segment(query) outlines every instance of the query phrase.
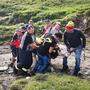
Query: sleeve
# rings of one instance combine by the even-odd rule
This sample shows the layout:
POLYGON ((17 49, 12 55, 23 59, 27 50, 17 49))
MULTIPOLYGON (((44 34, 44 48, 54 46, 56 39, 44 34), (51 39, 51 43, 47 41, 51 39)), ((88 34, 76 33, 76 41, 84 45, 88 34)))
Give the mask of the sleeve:
POLYGON ((71 47, 67 39, 67 33, 65 33, 64 36, 64 44, 68 47, 66 48, 70 48, 71 47))
POLYGON ((80 37, 82 40, 82 45, 84 49, 86 46, 86 39, 83 33, 80 31, 79 34, 80 32, 80 37))

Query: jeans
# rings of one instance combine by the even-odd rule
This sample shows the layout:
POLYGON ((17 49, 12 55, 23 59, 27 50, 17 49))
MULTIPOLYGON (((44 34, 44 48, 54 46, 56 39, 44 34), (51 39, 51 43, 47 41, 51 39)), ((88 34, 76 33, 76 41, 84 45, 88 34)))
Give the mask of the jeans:
MULTIPOLYGON (((80 65, 81 59, 80 59, 82 51, 82 49, 83 49, 81 45, 77 47, 77 49, 76 47, 74 51, 75 55, 75 61, 76 59, 75 66, 74 72, 75 70, 75 72, 79 72, 80 70, 80 65)), ((67 57, 64 57, 63 60, 63 68, 68 67, 67 62, 67 57)))
POLYGON ((49 57, 47 56, 43 56, 39 55, 38 58, 38 60, 33 70, 34 72, 41 73, 45 73, 47 71, 49 64, 49 57))

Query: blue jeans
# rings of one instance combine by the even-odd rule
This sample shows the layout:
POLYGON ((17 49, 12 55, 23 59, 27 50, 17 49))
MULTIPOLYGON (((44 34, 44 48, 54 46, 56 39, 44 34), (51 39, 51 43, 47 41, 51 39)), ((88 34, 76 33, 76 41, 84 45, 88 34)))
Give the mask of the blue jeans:
POLYGON ((50 60, 48 56, 43 56, 39 55, 38 58, 38 60, 36 64, 34 69, 33 70, 34 72, 41 73, 45 73, 47 71, 49 64, 49 60, 50 60))
MULTIPOLYGON (((77 72, 80 71, 80 65, 81 59, 80 59, 82 51, 82 49, 83 49, 81 45, 77 47, 77 49, 76 47, 74 51, 75 55, 75 61, 76 59, 75 66, 75 70, 73 71, 77 72)), ((64 57, 63 60, 63 68, 68 67, 67 62, 67 57, 64 57)))

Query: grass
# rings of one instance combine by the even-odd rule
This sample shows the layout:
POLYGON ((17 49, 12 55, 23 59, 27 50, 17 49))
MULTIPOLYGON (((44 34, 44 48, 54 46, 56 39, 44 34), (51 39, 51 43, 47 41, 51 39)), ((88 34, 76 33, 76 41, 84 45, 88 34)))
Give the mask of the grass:
POLYGON ((36 76, 32 77, 29 79, 21 79, 17 80, 12 83, 11 88, 10 90, 90 90, 90 81, 84 80, 76 77, 65 75, 63 75, 52 73, 48 74, 37 74, 36 76))
MULTIPOLYGON (((75 16, 76 13, 79 12, 86 14, 88 12, 89 15, 90 13, 90 0, 62 0, 64 1, 60 0, 0 0, 0 18, 3 18, 5 19, 1 19, 0 20, 0 35, 3 34, 13 34, 15 30, 16 29, 17 29, 21 22, 22 23, 28 23, 28 20, 31 18, 35 23, 36 27, 41 27, 44 24, 40 23, 40 20, 46 19, 48 18, 52 20, 53 21, 62 20, 62 22, 64 18, 66 15, 69 19, 69 20, 74 16, 75 16), (5 18, 4 17, 7 17, 5 18)), ((39 29, 41 28, 37 28, 39 29)), ((39 31, 38 33, 40 33, 39 31)))

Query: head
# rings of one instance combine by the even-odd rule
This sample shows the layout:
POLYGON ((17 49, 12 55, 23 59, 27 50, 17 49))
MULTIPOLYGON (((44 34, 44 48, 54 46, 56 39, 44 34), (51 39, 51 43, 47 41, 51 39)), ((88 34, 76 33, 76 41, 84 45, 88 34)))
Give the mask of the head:
POLYGON ((61 23, 60 22, 56 22, 55 26, 55 30, 56 28, 57 30, 61 28, 61 23))
POLYGON ((65 26, 65 30, 68 32, 72 32, 74 29, 74 22, 70 21, 69 21, 67 25, 65 26))
POLYGON ((29 24, 33 25, 33 20, 31 18, 29 21, 29 24))
POLYGON ((22 31, 23 30, 19 29, 17 31, 16 29, 16 33, 18 36, 22 35, 22 31))
POLYGON ((30 24, 27 28, 27 32, 30 34, 34 34, 35 32, 34 27, 31 25, 30 24))
POLYGON ((55 35, 54 35, 57 42, 60 42, 58 41, 62 40, 62 34, 60 33, 55 33, 55 35))
POLYGON ((57 25, 61 25, 61 22, 56 22, 57 25))
POLYGON ((45 21, 46 25, 50 26, 51 25, 51 21, 48 19, 46 20, 45 21))
POLYGON ((53 27, 57 24, 54 22, 52 22, 51 25, 53 27))
POLYGON ((22 26, 21 29, 22 33, 25 33, 27 31, 27 27, 26 26, 22 26))

